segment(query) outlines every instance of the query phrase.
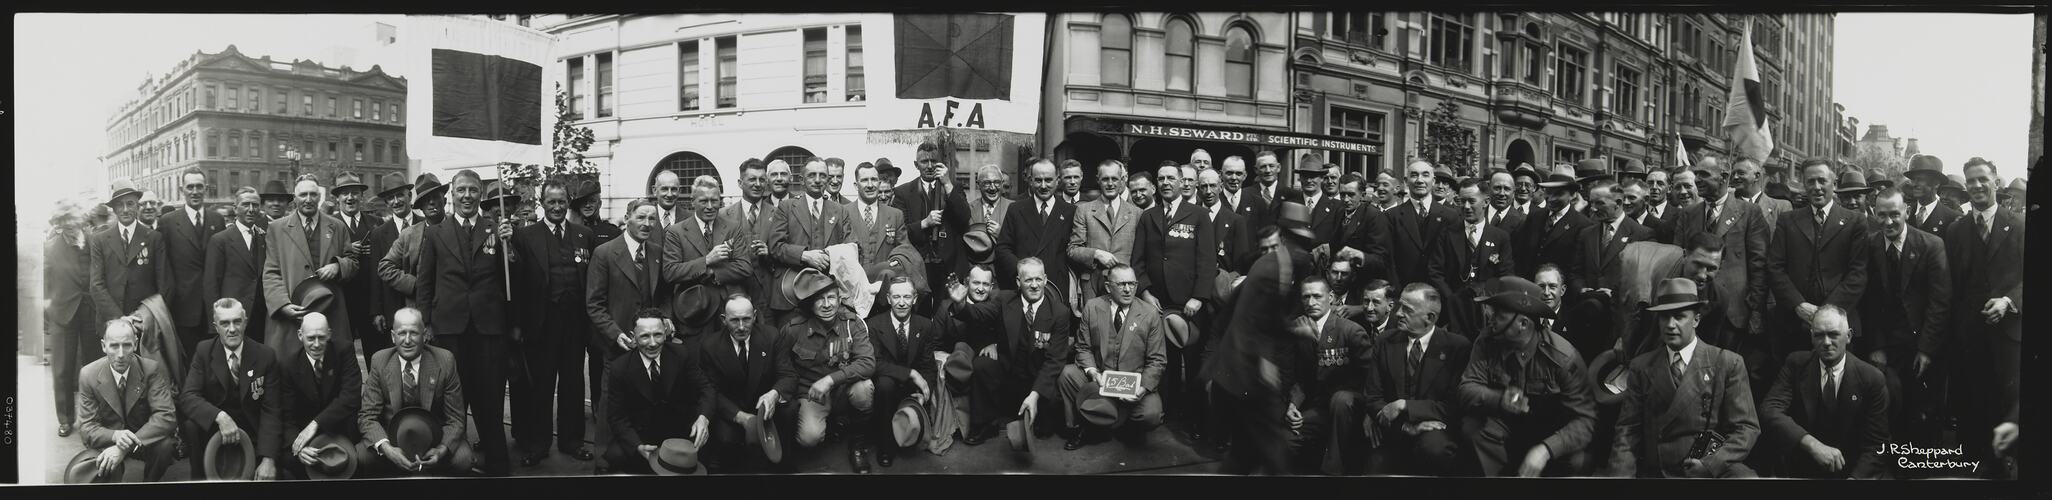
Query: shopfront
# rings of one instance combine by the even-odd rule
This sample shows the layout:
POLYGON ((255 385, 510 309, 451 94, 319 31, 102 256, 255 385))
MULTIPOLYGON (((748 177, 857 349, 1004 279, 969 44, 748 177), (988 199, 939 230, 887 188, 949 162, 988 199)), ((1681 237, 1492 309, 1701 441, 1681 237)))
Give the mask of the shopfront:
MULTIPOLYGON (((1064 121, 1064 139, 1055 147, 1056 160, 1073 159, 1092 167, 1106 158, 1122 159, 1130 167, 1151 171, 1164 160, 1172 160, 1179 164, 1187 163, 1192 150, 1201 149, 1207 151, 1217 167, 1229 156, 1240 156, 1248 161, 1251 176, 1254 156, 1262 151, 1274 151, 1285 168, 1284 177, 1287 182, 1293 167, 1309 158, 1322 162, 1329 152, 1378 159, 1383 153, 1383 144, 1352 138, 1325 136, 1287 131, 1084 115, 1073 115, 1064 121)), ((1085 175, 1086 183, 1093 182, 1095 175, 1085 175)))

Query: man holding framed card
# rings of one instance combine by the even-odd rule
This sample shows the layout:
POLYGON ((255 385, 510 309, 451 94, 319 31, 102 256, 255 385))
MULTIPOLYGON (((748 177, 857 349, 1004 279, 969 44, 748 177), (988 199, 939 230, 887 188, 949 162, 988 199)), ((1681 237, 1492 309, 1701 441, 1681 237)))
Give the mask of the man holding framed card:
POLYGON ((1162 422, 1161 396, 1155 391, 1167 362, 1164 335, 1166 328, 1160 309, 1144 301, 1134 300, 1138 287, 1137 275, 1131 266, 1117 263, 1107 272, 1112 293, 1088 301, 1082 315, 1083 327, 1075 338, 1075 361, 1063 369, 1058 389, 1071 410, 1065 414, 1067 429, 1078 429, 1080 417, 1087 419, 1086 410, 1110 409, 1114 418, 1107 424, 1089 421, 1063 447, 1074 451, 1086 444, 1093 428, 1102 427, 1119 432, 1127 438, 1142 436, 1162 422), (1137 374, 1137 384, 1115 383, 1114 377, 1131 378, 1137 374))

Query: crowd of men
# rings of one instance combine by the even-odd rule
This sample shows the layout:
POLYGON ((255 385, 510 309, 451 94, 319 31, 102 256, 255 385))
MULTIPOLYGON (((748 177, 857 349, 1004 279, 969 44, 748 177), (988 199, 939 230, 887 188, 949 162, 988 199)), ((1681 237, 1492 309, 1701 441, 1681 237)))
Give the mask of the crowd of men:
POLYGON ((849 167, 840 158, 742 163, 731 200, 721 179, 658 173, 649 198, 629 201, 620 226, 598 217, 604 200, 593 178, 555 177, 529 193, 464 170, 444 184, 431 172, 375 195, 354 175, 238 188, 225 212, 201 203, 212 181, 196 168, 181 175, 183 204, 172 207, 118 180, 99 214, 72 200, 59 205, 44 259, 61 437, 77 433, 87 449, 67 467, 67 481, 116 481, 130 457, 155 481, 178 459, 190 460, 194 478, 248 479, 510 474, 556 453, 597 462, 601 473, 769 473, 793 471, 787 456, 846 440, 850 472, 891 466, 899 454, 1004 438, 1020 451, 1056 437, 1064 450, 1113 445, 1144 454, 1147 433, 1166 424, 1180 441, 1221 457, 1221 473, 1697 477, 2008 477, 2016 456, 2023 238, 2022 179, 2003 188, 1996 165, 1975 157, 1949 178, 1936 157, 1918 155, 1901 177, 1818 159, 1787 166, 1706 158, 1688 167, 1648 169, 1634 160, 1613 171, 1608 160, 1463 173, 1419 159, 1369 177, 1315 161, 1300 162, 1287 186, 1275 152, 1213 161, 1203 149, 1149 171, 1120 162, 1026 161, 1017 198, 999 166, 982 166, 963 187, 932 144, 920 145, 909 180, 886 158, 849 167), (1900 465, 1902 443, 1961 451, 1973 469, 1900 465), (85 363, 94 338, 105 357, 85 363), (585 427, 587 394, 597 425, 585 427))

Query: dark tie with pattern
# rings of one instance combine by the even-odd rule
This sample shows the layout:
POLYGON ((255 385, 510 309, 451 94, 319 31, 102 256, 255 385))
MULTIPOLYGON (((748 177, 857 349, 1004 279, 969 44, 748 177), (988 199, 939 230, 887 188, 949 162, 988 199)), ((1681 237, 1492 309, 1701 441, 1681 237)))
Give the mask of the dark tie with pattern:
POLYGON ((313 224, 306 224, 304 229, 308 254, 317 258, 320 254, 321 249, 318 244, 318 234, 317 225, 313 224))
POLYGON ((418 394, 418 385, 417 363, 402 363, 403 372, 402 407, 416 407, 420 406, 418 394))
POLYGON ((320 359, 317 358, 312 361, 312 373, 317 386, 322 384, 322 363, 320 359))
POLYGON ((1409 395, 1414 397, 1418 394, 1420 373, 1422 362, 1422 339, 1413 338, 1410 342, 1406 362, 1407 384, 1409 388, 1409 395))
POLYGON ((1827 414, 1835 415, 1837 411, 1838 395, 1839 384, 1837 374, 1831 372, 1827 370, 1826 373, 1822 397, 1824 407, 1827 414))
POLYGON ((645 271, 646 245, 638 246, 634 254, 634 263, 637 271, 645 271))
POLYGON ((1670 375, 1673 385, 1678 388, 1683 377, 1684 369, 1683 359, 1681 353, 1677 351, 1671 351, 1670 375))

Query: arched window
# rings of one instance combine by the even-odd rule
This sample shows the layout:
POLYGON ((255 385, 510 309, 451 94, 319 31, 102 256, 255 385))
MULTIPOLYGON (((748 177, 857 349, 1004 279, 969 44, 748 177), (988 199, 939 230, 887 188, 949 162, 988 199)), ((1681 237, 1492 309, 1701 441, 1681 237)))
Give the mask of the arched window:
POLYGON ((1253 69, 1255 54, 1253 35, 1244 26, 1236 25, 1227 29, 1225 33, 1225 74, 1228 97, 1253 97, 1255 75, 1253 69))
POLYGON ((649 174, 648 185, 654 185, 656 176, 665 171, 675 172, 684 186, 689 187, 697 176, 706 175, 719 179, 720 175, 716 167, 707 159, 698 153, 687 151, 681 151, 669 155, 659 161, 655 169, 649 174))
POLYGON ((773 151, 764 157, 765 163, 776 160, 784 160, 792 169, 794 176, 800 172, 807 161, 815 156, 812 152, 797 146, 786 146, 773 151))
POLYGON ((1169 20, 1166 24, 1166 38, 1165 77, 1167 90, 1188 92, 1193 90, 1195 33, 1191 23, 1187 18, 1177 17, 1169 20))
POLYGON ((1125 14, 1105 14, 1101 22, 1100 37, 1101 52, 1100 57, 1100 66, 1101 84, 1107 86, 1131 87, 1132 83, 1132 49, 1133 41, 1131 21, 1125 14))

